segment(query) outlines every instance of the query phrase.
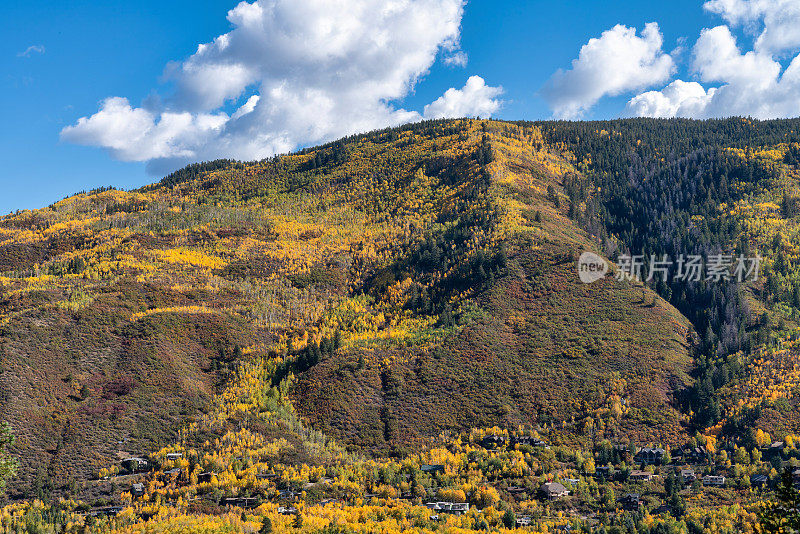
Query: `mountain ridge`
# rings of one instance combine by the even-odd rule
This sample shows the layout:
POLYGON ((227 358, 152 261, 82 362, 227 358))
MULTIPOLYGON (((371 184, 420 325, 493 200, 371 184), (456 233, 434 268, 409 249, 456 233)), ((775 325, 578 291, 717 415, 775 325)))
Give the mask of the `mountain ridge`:
POLYGON ((21 530, 122 532, 221 531, 514 531, 517 516, 538 533, 570 528, 640 532, 750 532, 756 529, 782 470, 800 456, 800 121, 625 120, 590 123, 461 120, 431 121, 364 134, 285 156, 247 163, 225 160, 192 165, 138 191, 98 190, 73 196, 44 209, 0 217, 0 419, 14 422, 21 472, 10 486, 11 505, 0 509, 0 523, 21 530), (659 258, 702 257, 761 258, 759 278, 660 276, 643 260, 641 279, 624 275, 625 255, 659 258), (609 273, 592 283, 581 283, 577 261, 587 251, 609 264, 609 273), (455 502, 464 515, 430 514, 455 502), (554 498, 538 499, 544 487, 557 489, 554 498))
MULTIPOLYGON (((591 240, 555 204, 547 186, 562 190, 556 178, 564 175, 571 164, 546 150, 536 129, 519 129, 500 144, 501 123, 478 121, 435 121, 400 129, 374 132, 303 153, 247 164, 229 162, 201 165, 134 192, 106 190, 69 198, 42 210, 9 215, 0 220, 0 261, 3 277, 3 409, 0 418, 14 422, 23 463, 22 477, 31 492, 68 485, 96 470, 118 455, 140 453, 168 440, 181 424, 194 419, 242 358, 287 356, 296 361, 301 350, 342 333, 342 357, 361 346, 429 346, 458 327, 456 319, 467 316, 459 306, 493 284, 501 272, 502 241, 517 231, 558 236, 555 242, 590 246, 591 240), (495 152, 503 162, 523 153, 531 160, 518 165, 492 163, 495 152), (427 244, 449 243, 433 265, 427 244), (515 180, 539 173, 538 183, 519 188, 515 180), (35 329, 58 333, 65 341, 43 339, 35 329), (411 283, 393 277, 411 272, 411 283)), ((666 384, 657 402, 677 426, 679 418, 666 384)), ((361 425, 367 434, 389 432, 364 420, 361 425)), ((285 373, 301 372, 293 362, 285 373)), ((508 421, 531 419, 518 413, 508 421)))

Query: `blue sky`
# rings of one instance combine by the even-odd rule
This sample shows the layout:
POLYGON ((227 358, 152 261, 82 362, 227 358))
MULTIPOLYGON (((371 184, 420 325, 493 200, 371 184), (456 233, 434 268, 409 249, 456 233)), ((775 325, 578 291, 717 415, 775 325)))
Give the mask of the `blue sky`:
MULTIPOLYGON (((183 67, 199 46, 233 29, 225 14, 239 3, 234 1, 137 1, 36 1, 3 3, 4 37, 0 47, 3 75, 0 92, 5 127, 0 130, 0 155, 3 167, 0 213, 44 206, 69 194, 103 185, 131 188, 153 182, 171 166, 221 155, 263 155, 272 147, 300 146, 349 132, 339 124, 349 116, 359 84, 323 96, 343 99, 326 116, 331 124, 320 132, 308 133, 313 124, 296 124, 289 116, 299 108, 290 101, 277 117, 260 110, 267 101, 263 97, 235 133, 217 138, 202 129, 203 141, 171 138, 155 147, 147 139, 129 146, 103 129, 108 123, 89 123, 60 138, 61 131, 104 108, 104 98, 125 97, 131 108, 118 101, 127 131, 136 132, 135 118, 151 112, 155 125, 174 109, 193 119, 228 120, 251 97, 265 91, 265 80, 274 81, 258 58, 245 60, 257 79, 220 89, 237 93, 220 105, 208 102, 197 108, 198 82, 185 72, 164 80, 165 67, 172 61, 183 67), (260 146, 241 148, 247 135, 264 137, 260 146), (297 128, 285 136, 274 131, 297 128), (179 86, 186 90, 176 97, 179 86)), ((445 65, 442 59, 455 50, 443 51, 440 44, 453 38, 453 25, 426 29, 420 43, 440 52, 432 66, 419 59, 410 72, 420 78, 413 91, 374 93, 372 107, 362 113, 360 124, 396 123, 424 116, 488 113, 503 119, 544 119, 578 110, 577 119, 614 118, 635 110, 640 115, 739 114, 748 107, 712 108, 707 106, 705 89, 744 82, 724 79, 735 67, 690 65, 691 50, 704 29, 726 24, 744 52, 754 47, 753 41, 774 23, 767 8, 740 21, 735 13, 712 14, 698 1, 649 2, 549 1, 523 2, 472 0, 455 19, 460 50, 469 57, 466 66, 445 65), (667 64, 625 74, 645 82, 620 81, 621 87, 636 85, 632 90, 609 90, 595 103, 577 100, 557 103, 557 95, 546 100, 539 91, 559 68, 569 70, 586 42, 621 24, 640 34, 649 22, 656 22, 664 41, 656 55, 667 64), (683 100, 671 103, 660 94, 647 94, 626 112, 626 103, 641 92, 663 90, 673 79, 691 81, 705 108, 687 107, 683 100), (440 98, 450 88, 464 90, 425 111, 425 106, 440 98), (480 76, 473 99, 465 85, 469 76, 480 76), (400 95, 383 106, 383 95, 400 95), (669 56, 681 42, 685 52, 669 56)), ((796 51, 796 42, 757 49, 753 69, 769 67, 769 59, 785 69, 796 51)), ((590 75, 568 72, 553 93, 593 82, 590 75)), ((795 114, 781 98, 781 108, 752 108, 756 116, 795 114)), ((296 90, 319 86, 317 78, 304 74, 291 82, 296 90)), ((716 40, 706 39, 715 46, 726 46, 726 36, 719 32, 716 40)), ((397 54, 414 55, 401 38, 397 54)), ((409 73, 386 72, 386 77, 403 79, 409 73)), ((185 136, 200 135, 193 125, 185 136)), ((749 0, 727 0, 728 4, 745 3, 749 0)), ((730 59, 745 62, 745 54, 730 59)), ((203 66, 212 60, 197 58, 203 66)), ((778 92, 778 85, 763 91, 778 92)))

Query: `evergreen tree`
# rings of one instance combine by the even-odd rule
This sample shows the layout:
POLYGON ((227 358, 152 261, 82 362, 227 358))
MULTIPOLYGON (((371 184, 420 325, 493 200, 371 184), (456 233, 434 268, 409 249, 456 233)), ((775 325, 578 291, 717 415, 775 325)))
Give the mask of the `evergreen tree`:
POLYGON ((762 532, 769 534, 792 534, 800 532, 800 490, 794 487, 791 469, 786 469, 782 475, 782 482, 776 492, 777 501, 771 501, 764 504, 760 511, 761 524, 762 532))
POLYGON ((516 528, 516 517, 513 511, 509 509, 504 514, 502 519, 504 526, 508 529, 512 529, 516 528))

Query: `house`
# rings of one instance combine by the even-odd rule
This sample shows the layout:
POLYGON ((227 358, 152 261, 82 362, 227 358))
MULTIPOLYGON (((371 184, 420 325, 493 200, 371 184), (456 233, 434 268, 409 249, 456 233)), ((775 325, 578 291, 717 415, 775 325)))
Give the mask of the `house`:
POLYGON ((172 452, 166 454, 165 459, 168 461, 174 461, 179 459, 183 457, 183 454, 180 452, 172 452))
POLYGON ((642 506, 643 502, 640 498, 640 495, 635 493, 629 493, 617 500, 625 510, 638 510, 642 506))
POLYGON ((511 443, 513 445, 525 445, 533 447, 542 448, 549 448, 548 444, 544 441, 540 439, 533 436, 516 436, 512 438, 511 443))
POLYGON ((121 461, 121 465, 127 472, 134 473, 148 470, 149 463, 147 460, 139 457, 130 457, 132 458, 127 458, 121 461))
POLYGON ((255 508, 258 504, 258 499, 255 497, 231 497, 227 498, 223 498, 220 504, 227 506, 233 506, 243 508, 255 508))
POLYGON ((145 492, 145 488, 143 483, 134 483, 133 485, 132 483, 131 495, 135 497, 143 496, 145 492))
POLYGON ((665 452, 664 448, 643 448, 636 454, 634 458, 637 463, 648 465, 656 465, 662 463, 665 452))
POLYGON ((725 483, 725 476, 707 475, 703 477, 703 485, 706 486, 722 487, 725 483))
POLYGON ((568 479, 563 479, 567 482, 571 484, 569 485, 576 486, 577 486, 580 481, 581 480, 577 479, 567 478, 568 479))
POLYGON ((769 480, 767 476, 762 474, 755 474, 750 477, 751 486, 761 488, 768 484, 768 480, 769 480))
POLYGON ((436 513, 450 513, 456 515, 460 515, 469 511, 469 503, 440 502, 429 502, 424 505, 436 513))
POLYGON ((551 500, 554 499, 569 496, 569 491, 566 487, 561 484, 557 482, 549 482, 544 484, 540 487, 540 491, 546 498, 551 500))
POLYGON ((520 516, 516 518, 517 526, 523 527, 527 527, 531 525, 532 523, 532 517, 530 516, 520 516))
POLYGON ((634 482, 647 482, 651 480, 654 476, 654 474, 646 471, 634 470, 629 474, 629 479, 634 482))
POLYGON ((333 498, 328 498, 330 499, 325 499, 319 502, 320 507, 321 506, 325 506, 329 504, 335 504, 337 501, 337 499, 333 498))
POLYGON ((211 482, 212 478, 215 474, 216 473, 212 471, 208 471, 206 472, 200 473, 197 475, 197 479, 198 483, 209 483, 211 482))
POLYGON ((163 475, 166 477, 179 477, 182 471, 181 468, 174 468, 164 472, 163 475))
POLYGON ((707 453, 703 448, 686 446, 675 451, 675 457, 682 457, 684 462, 692 464, 703 463, 707 460, 707 453))
POLYGON ((795 468, 792 472, 792 478, 795 485, 796 485, 800 484, 800 468, 795 468))
POLYGON ((697 477, 693 469, 682 469, 680 472, 680 476, 684 484, 690 484, 697 480, 697 477))
POLYGON ((279 497, 282 499, 293 499, 299 494, 293 490, 289 489, 284 489, 279 491, 279 497))
POLYGON ((605 479, 609 479, 613 473, 613 467, 609 466, 600 466, 595 468, 595 477, 601 477, 605 479))
POLYGON ((293 515, 297 514, 297 509, 293 507, 289 507, 279 506, 277 509, 277 513, 283 515, 293 515))
POLYGON ((784 446, 784 442, 782 441, 777 441, 772 443, 768 446, 767 450, 774 453, 775 452, 779 452, 783 450, 784 446))
POLYGON ((424 473, 444 473, 445 469, 444 465, 421 465, 420 470, 424 473))
POLYGON ((108 506, 93 510, 88 514, 93 517, 106 516, 115 516, 124 509, 123 507, 117 506, 108 506))
POLYGON ((460 515, 469 511, 469 503, 450 503, 449 509, 443 509, 443 511, 457 515, 460 515))

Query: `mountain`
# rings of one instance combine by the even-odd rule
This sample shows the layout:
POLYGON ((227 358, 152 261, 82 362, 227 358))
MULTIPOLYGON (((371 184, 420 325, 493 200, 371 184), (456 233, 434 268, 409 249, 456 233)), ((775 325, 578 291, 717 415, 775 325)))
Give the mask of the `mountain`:
MULTIPOLYGON (((467 198, 458 217, 470 216, 474 209, 499 213, 488 230, 490 242, 499 242, 502 258, 493 260, 491 249, 467 255, 471 280, 457 297, 445 292, 445 305, 453 308, 453 327, 425 344, 408 343, 340 350, 337 358, 327 358, 300 376, 294 401, 313 426, 351 444, 386 449, 396 443, 409 444, 442 432, 497 425, 512 428, 525 423, 559 427, 564 443, 581 443, 590 433, 599 438, 625 435, 638 441, 676 443, 680 440, 682 416, 673 409, 674 394, 690 385, 690 324, 671 306, 642 286, 608 278, 591 286, 580 283, 575 265, 582 251, 598 251, 596 243, 569 217, 564 185, 576 176, 574 167, 544 146, 537 128, 498 124, 488 125, 486 135, 494 157, 484 170, 488 183, 481 197, 488 207, 473 206, 467 198)), ((449 265, 448 249, 455 240, 445 232, 432 231, 411 246, 411 258, 402 253, 379 273, 382 285, 409 290, 414 282, 449 265)), ((385 301, 385 293, 369 285, 366 292, 385 301)), ((415 296, 408 295, 404 307, 413 309, 415 296)), ((414 183, 401 194, 414 196, 414 183)))
POLYGON ((566 528, 637 532, 751 532, 782 467, 800 459, 800 350, 800 120, 764 121, 735 118, 711 121, 637 119, 597 122, 431 121, 359 135, 299 152, 250 163, 222 160, 191 165, 137 191, 104 189, 78 194, 40 210, 17 212, 0 218, 0 420, 12 423, 21 468, 8 493, 17 504, 0 509, 0 523, 21 530, 123 532, 266 531, 325 532, 510 530, 514 513, 527 518, 537 533, 566 528), (609 273, 593 283, 580 282, 577 262, 585 251, 608 263, 609 273), (431 501, 466 503, 473 508, 461 517, 433 514, 421 505, 431 501), (541 484, 554 481, 573 490, 560 502, 536 499, 541 484), (675 276, 688 257, 699 257, 705 270, 698 278, 675 276), (153 468, 141 473, 119 464, 128 456, 145 456, 153 468), (631 256, 642 257, 642 281, 623 275, 631 256), (707 487, 682 480, 686 467, 713 478, 707 487), (738 279, 733 267, 745 259, 759 268, 738 279), (633 478, 634 469, 651 462, 637 450, 663 455, 633 478), (662 277, 651 257, 670 264, 670 276, 662 277))
POLYGON ((574 262, 582 250, 600 250, 569 216, 564 183, 578 174, 575 166, 545 144, 538 127, 479 121, 436 121, 349 138, 316 149, 247 164, 225 161, 191 166, 137 191, 99 190, 73 196, 44 209, 11 214, 0 220, 0 269, 1 273, 0 418, 14 425, 22 468, 15 490, 28 494, 75 485, 118 458, 148 452, 170 441, 182 425, 198 419, 242 361, 281 360, 274 383, 292 374, 291 395, 302 418, 351 446, 377 451, 405 446, 439 434, 482 425, 538 424, 561 429, 564 443, 578 443, 595 436, 628 435, 644 441, 677 443, 686 417, 676 410, 675 393, 691 384, 690 324, 672 307, 643 285, 609 279, 588 286, 578 282, 574 262))

